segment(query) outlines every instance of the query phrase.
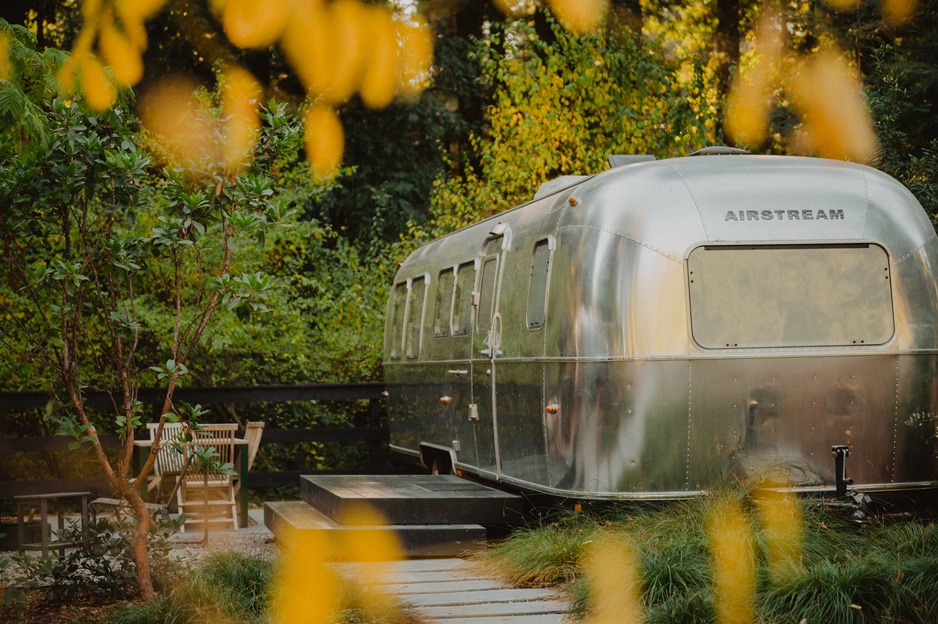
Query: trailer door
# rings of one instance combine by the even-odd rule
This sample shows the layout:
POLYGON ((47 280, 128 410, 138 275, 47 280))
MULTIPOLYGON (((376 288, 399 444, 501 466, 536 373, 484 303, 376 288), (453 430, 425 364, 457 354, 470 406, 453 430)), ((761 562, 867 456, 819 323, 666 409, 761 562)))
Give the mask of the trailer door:
POLYGON ((470 418, 475 422, 478 457, 478 465, 481 471, 493 474, 497 478, 501 477, 498 437, 496 391, 497 361, 503 354, 501 350, 502 322, 499 310, 501 286, 505 260, 510 244, 510 231, 506 224, 499 224, 484 243, 481 255, 481 266, 476 299, 475 327, 473 332, 472 377, 474 407, 470 407, 470 418))

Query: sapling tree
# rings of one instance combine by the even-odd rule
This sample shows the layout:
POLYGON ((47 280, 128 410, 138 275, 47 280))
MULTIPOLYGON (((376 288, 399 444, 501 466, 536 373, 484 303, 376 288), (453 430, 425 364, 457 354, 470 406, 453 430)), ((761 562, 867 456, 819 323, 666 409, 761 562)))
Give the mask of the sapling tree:
MULTIPOLYGON (((247 316, 265 310, 264 300, 272 284, 264 274, 235 272, 238 247, 257 241, 265 229, 284 222, 288 211, 273 198, 270 149, 277 140, 286 144, 299 133, 277 105, 264 110, 263 139, 247 149, 266 149, 261 158, 236 160, 213 153, 198 153, 190 160, 157 164, 141 144, 159 145, 159 137, 141 137, 135 130, 135 121, 122 105, 97 113, 47 92, 31 97, 27 85, 46 80, 56 67, 51 57, 26 55, 43 61, 20 67, 2 87, 15 90, 44 116, 42 131, 27 137, 13 124, 0 132, 0 280, 0 344, 19 359, 21 374, 33 384, 43 384, 51 393, 45 416, 55 422, 59 433, 75 438, 71 446, 87 448, 115 492, 130 505, 136 522, 133 544, 139 586, 145 596, 153 593, 146 539, 151 520, 138 488, 153 467, 163 423, 181 417, 172 393, 186 377, 193 350, 217 311, 226 307, 247 316), (165 389, 157 438, 139 475, 132 471, 134 430, 143 423, 144 409, 137 396, 142 383, 157 383, 165 389), (116 454, 104 451, 97 432, 119 433, 121 445, 116 454), (91 390, 106 392, 110 400, 107 409, 90 409, 86 398, 91 390)), ((223 113, 205 93, 204 121, 224 134, 223 113)))

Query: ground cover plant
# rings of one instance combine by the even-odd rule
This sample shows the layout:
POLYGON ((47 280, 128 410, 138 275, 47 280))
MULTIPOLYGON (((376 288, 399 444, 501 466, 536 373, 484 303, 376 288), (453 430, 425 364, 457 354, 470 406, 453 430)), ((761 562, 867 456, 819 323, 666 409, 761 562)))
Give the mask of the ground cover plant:
MULTIPOLYGON (((143 624, 164 623, 183 624, 209 622, 224 622, 228 624, 258 624, 271 621, 270 607, 276 589, 274 583, 277 572, 278 558, 271 556, 259 556, 231 551, 213 554, 196 565, 193 570, 167 591, 148 601, 118 605, 99 624, 143 624)), ((331 618, 326 608, 320 613, 323 622, 329 621, 338 624, 376 624, 380 622, 404 624, 418 624, 421 620, 407 609, 395 609, 399 616, 392 620, 378 619, 368 613, 368 590, 359 584, 336 574, 334 580, 335 618, 331 618)))
POLYGON ((565 513, 542 521, 479 554, 478 558, 516 586, 562 585, 570 595, 576 616, 593 622, 623 621, 623 612, 643 622, 934 622, 938 616, 938 533, 932 516, 876 515, 859 524, 843 511, 814 501, 768 496, 739 488, 706 497, 657 507, 620 506, 565 513))

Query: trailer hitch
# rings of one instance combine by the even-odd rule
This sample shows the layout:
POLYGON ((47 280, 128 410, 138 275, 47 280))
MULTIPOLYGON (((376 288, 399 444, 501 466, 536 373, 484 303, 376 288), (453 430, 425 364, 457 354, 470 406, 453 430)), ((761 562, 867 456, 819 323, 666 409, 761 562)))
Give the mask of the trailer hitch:
POLYGON ((835 461, 835 486, 836 497, 843 500, 844 505, 852 509, 851 519, 858 522, 864 522, 868 516, 868 504, 872 502, 869 496, 850 487, 853 483, 853 479, 848 477, 846 473, 846 459, 850 454, 848 445, 832 445, 831 451, 835 461))
POLYGON ((846 476, 846 459, 849 455, 849 447, 846 445, 834 445, 830 448, 835 461, 835 470, 836 496, 842 497, 847 495, 847 486, 853 484, 853 480, 846 476))

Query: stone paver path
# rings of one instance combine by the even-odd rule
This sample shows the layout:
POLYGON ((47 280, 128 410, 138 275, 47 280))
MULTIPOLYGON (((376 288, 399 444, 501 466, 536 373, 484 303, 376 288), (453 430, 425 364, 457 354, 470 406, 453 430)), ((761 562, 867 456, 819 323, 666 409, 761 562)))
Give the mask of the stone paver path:
MULTIPOLYGON (((555 624, 571 622, 567 615, 570 606, 554 591, 547 589, 519 589, 509 587, 484 575, 478 565, 459 559, 417 559, 389 563, 383 585, 388 592, 398 595, 403 601, 413 607, 430 622, 445 624, 555 624)), ((339 564, 338 568, 342 574, 355 575, 357 564, 339 564)))

